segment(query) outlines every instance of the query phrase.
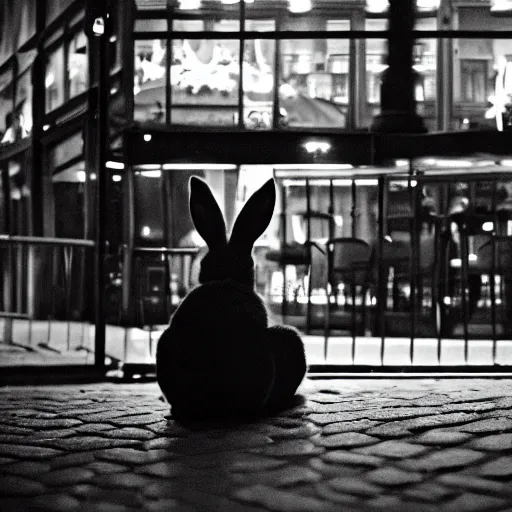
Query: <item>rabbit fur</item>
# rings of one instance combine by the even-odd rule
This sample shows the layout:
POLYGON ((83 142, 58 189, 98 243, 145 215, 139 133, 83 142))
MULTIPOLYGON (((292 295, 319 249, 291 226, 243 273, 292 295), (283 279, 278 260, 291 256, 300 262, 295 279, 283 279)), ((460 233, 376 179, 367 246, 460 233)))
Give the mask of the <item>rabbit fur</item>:
POLYGON ((269 327, 268 316, 264 303, 254 290, 254 262, 251 254, 254 242, 262 235, 272 219, 276 196, 274 180, 270 179, 249 198, 236 219, 229 242, 222 213, 207 183, 194 175, 190 180, 190 212, 195 228, 208 245, 208 252, 201 261, 198 285, 189 292, 172 315, 170 323, 158 341, 156 357, 157 380, 163 394, 171 406, 173 417, 198 418, 260 414, 284 406, 292 399, 306 372, 306 362, 303 342, 296 329, 277 325, 269 327))

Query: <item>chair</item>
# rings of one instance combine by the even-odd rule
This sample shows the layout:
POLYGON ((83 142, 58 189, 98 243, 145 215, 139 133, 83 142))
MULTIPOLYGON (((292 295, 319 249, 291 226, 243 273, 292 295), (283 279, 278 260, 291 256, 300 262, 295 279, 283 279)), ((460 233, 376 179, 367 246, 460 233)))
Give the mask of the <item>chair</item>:
MULTIPOLYGON (((377 261, 374 271, 374 282, 378 284, 379 278, 383 280, 381 291, 377 294, 379 298, 379 311, 383 313, 387 310, 395 311, 401 309, 397 306, 400 300, 400 283, 410 283, 412 292, 414 284, 414 297, 417 301, 410 304, 420 304, 420 311, 427 307, 432 317, 437 334, 439 335, 440 324, 438 292, 439 274, 439 237, 436 231, 435 235, 425 234, 419 236, 417 242, 417 252, 413 250, 413 246, 410 234, 405 233, 397 239, 387 237, 383 240, 381 257, 383 273, 379 276, 379 266, 377 261)), ((381 336, 384 336, 384 318, 381 316, 379 328, 381 336)), ((416 315, 411 307, 411 319, 415 324, 411 328, 415 329, 416 315)))
POLYGON ((363 320, 363 325, 366 325, 366 296, 370 286, 372 277, 373 251, 369 244, 361 239, 346 237, 328 239, 326 244, 327 250, 327 272, 325 321, 324 325, 325 351, 327 351, 327 342, 331 316, 331 295, 333 291, 336 300, 338 296, 338 285, 342 283, 350 288, 352 300, 352 334, 353 342, 352 353, 353 359, 355 354, 356 322, 356 306, 357 286, 361 287, 361 300, 363 320))
POLYGON ((309 273, 310 276, 308 290, 307 313, 307 319, 306 332, 309 333, 311 325, 311 287, 312 262, 319 260, 313 257, 312 251, 314 247, 324 254, 323 243, 331 237, 334 232, 335 225, 333 216, 327 213, 315 211, 308 212, 300 212, 283 216, 287 226, 283 226, 284 222, 280 226, 282 240, 284 237, 284 243, 280 249, 268 251, 265 256, 267 260, 277 263, 282 268, 283 274, 282 309, 282 316, 285 317, 287 312, 286 267, 290 265, 304 267, 304 271, 302 275, 302 280, 309 273), (297 233, 294 233, 294 240, 291 244, 287 240, 287 233, 288 221, 292 215, 300 217, 301 225, 301 229, 306 239, 302 242, 297 240, 297 233))
POLYGON ((480 286, 482 283, 482 276, 485 275, 489 278, 485 281, 486 287, 486 297, 490 298, 492 319, 493 339, 496 339, 496 281, 495 276, 499 276, 499 299, 505 308, 503 318, 508 320, 512 313, 512 300, 509 298, 511 290, 509 289, 512 282, 512 237, 502 236, 489 237, 489 240, 478 247, 476 254, 476 260, 469 265, 469 275, 476 275, 480 277, 480 286))

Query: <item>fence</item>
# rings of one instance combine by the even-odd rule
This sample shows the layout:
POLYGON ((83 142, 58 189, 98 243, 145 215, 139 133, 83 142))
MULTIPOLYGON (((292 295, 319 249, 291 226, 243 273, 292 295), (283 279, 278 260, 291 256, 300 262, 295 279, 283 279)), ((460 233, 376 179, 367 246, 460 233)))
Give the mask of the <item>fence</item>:
POLYGON ((0 235, 0 252, 4 263, 0 278, 1 294, 0 300, 1 306, 0 319, 2 336, 0 342, 11 351, 3 350, 3 365, 39 365, 43 364, 78 365, 94 365, 94 315, 92 306, 94 298, 94 281, 91 277, 93 270, 92 264, 94 242, 87 240, 0 235))
POLYGON ((417 172, 411 167, 410 173, 376 174, 370 177, 324 178, 277 176, 281 194, 279 224, 280 249, 263 251, 259 264, 272 276, 260 285, 272 311, 286 323, 294 325, 317 341, 315 370, 358 371, 370 372, 378 369, 389 371, 509 371, 512 367, 512 212, 498 204, 498 186, 504 174, 474 173, 462 177, 454 173, 432 174, 417 172), (475 187, 487 186, 486 203, 456 211, 451 205, 456 195, 450 193, 463 179, 471 200, 475 200, 475 187), (432 211, 433 196, 444 205, 444 211, 432 211), (362 210, 374 213, 375 218, 361 222, 362 210), (339 219, 342 215, 349 225, 342 225, 339 219), (301 193, 293 193, 293 187, 301 189, 301 193))

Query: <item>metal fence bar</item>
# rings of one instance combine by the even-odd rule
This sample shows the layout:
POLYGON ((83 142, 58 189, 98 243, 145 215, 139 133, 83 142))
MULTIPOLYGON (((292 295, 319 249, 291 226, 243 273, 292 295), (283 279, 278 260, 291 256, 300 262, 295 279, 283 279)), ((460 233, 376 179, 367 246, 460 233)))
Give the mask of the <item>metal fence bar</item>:
POLYGON ((496 364, 497 340, 497 334, 496 323, 497 319, 496 308, 496 296, 495 292, 496 270, 496 238, 498 226, 497 205, 497 184, 496 180, 493 180, 492 199, 493 223, 493 228, 491 232, 491 274, 489 277, 491 289, 490 288, 491 308, 492 338, 493 347, 492 350, 493 364, 496 364))
POLYGON ((385 191, 387 184, 386 176, 380 176, 378 180, 378 258, 377 281, 377 317, 379 329, 379 333, 381 338, 380 363, 384 365, 385 339, 385 320, 384 316, 385 310, 385 295, 387 288, 384 282, 384 262, 383 258, 384 252, 385 214, 385 191))
MULTIPOLYGON (((305 182, 306 192, 306 219, 307 223, 306 227, 307 231, 306 236, 306 247, 308 252, 308 256, 307 260, 309 265, 308 271, 309 269, 310 280, 311 280, 313 260, 312 255, 311 225, 311 192, 310 181, 307 177, 305 182)), ((311 302, 312 301, 308 300, 306 306, 306 333, 309 334, 311 326, 311 302)), ((312 288, 309 285, 308 288, 312 288)))
POLYGON ((469 320, 469 296, 468 298, 469 290, 469 281, 468 277, 469 273, 469 251, 468 244, 467 223, 466 219, 462 219, 462 221, 459 225, 459 229, 461 245, 461 290, 462 294, 463 316, 464 351, 464 360, 466 364, 468 363, 469 343, 469 332, 468 328, 469 320))

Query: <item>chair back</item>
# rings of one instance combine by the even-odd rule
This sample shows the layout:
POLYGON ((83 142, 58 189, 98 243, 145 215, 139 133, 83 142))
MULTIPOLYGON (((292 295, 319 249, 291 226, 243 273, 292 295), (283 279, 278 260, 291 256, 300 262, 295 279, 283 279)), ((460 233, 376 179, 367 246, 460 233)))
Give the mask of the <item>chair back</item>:
POLYGON ((327 243, 328 255, 328 272, 331 283, 341 280, 348 283, 366 285, 369 281, 373 255, 373 251, 369 244, 363 240, 355 238, 345 237, 329 239, 327 243))
MULTIPOLYGON (((396 271, 401 272, 409 269, 409 266, 412 265, 412 257, 413 253, 412 242, 409 235, 406 240, 402 237, 398 240, 394 240, 384 239, 382 259, 383 259, 385 268, 393 267, 396 271)), ((434 236, 426 235, 428 236, 421 236, 419 242, 418 253, 419 269, 423 271, 432 269, 436 261, 436 241, 434 236)))
MULTIPOLYGON (((496 274, 505 275, 512 278, 512 237, 495 237, 495 249, 494 253, 495 259, 494 271, 496 274)), ((479 247, 476 252, 477 258, 474 267, 481 273, 491 274, 493 269, 492 258, 493 254, 492 243, 492 239, 490 239, 479 247)))

